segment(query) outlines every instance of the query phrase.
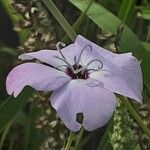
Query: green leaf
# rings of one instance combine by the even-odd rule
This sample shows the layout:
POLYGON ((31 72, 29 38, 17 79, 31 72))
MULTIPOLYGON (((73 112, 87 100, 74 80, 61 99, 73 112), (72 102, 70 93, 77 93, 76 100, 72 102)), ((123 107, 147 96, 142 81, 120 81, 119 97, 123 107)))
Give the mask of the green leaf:
POLYGON ((107 150, 110 145, 108 144, 110 144, 109 141, 109 134, 112 129, 113 124, 113 120, 111 119, 108 124, 107 128, 99 144, 97 150, 107 150))
POLYGON ((31 127, 31 120, 33 108, 33 102, 31 102, 31 106, 30 107, 28 119, 27 124, 26 134, 26 138, 25 142, 26 140, 25 145, 25 150, 28 150, 29 145, 28 147, 29 143, 29 139, 31 127))
POLYGON ((141 12, 141 14, 143 18, 143 19, 148 20, 150 20, 150 7, 146 8, 148 7, 144 7, 141 12))
POLYGON ((124 105, 128 110, 130 114, 131 114, 134 119, 138 124, 146 135, 150 138, 150 130, 143 121, 142 119, 133 107, 130 103, 126 97, 119 95, 116 96, 122 101, 124 105))
POLYGON ((134 8, 136 3, 136 0, 122 0, 122 3, 120 8, 118 17, 125 23, 129 25, 131 21, 131 19, 133 15, 134 8))
POLYGON ((45 141, 50 135, 47 128, 38 129, 36 126, 37 126, 37 124, 36 120, 42 115, 42 116, 44 115, 43 112, 43 107, 37 109, 37 104, 39 104, 35 101, 31 102, 30 103, 30 110, 27 111, 29 111, 27 115, 27 118, 28 116, 26 123, 25 132, 24 145, 23 143, 24 150, 26 149, 27 150, 38 150, 39 148, 45 141))
POLYGON ((21 18, 22 20, 22 16, 17 14, 15 14, 15 12, 12 8, 11 4, 9 0, 1 0, 0 2, 1 4, 7 12, 7 14, 8 14, 10 18, 13 23, 14 24, 20 20, 21 18))
POLYGON ((142 42, 142 43, 147 51, 150 52, 150 43, 146 42, 142 42))
POLYGON ((82 128, 79 133, 77 137, 77 138, 74 148, 75 150, 79 150, 80 148, 80 143, 82 140, 84 132, 84 129, 82 128))
POLYGON ((23 92, 16 98, 11 97, 9 98, 5 101, 3 102, 5 103, 1 104, 0 109, 0 131, 10 122, 23 107, 27 102, 32 93, 32 90, 29 88, 25 88, 27 89, 23 90, 23 92))
POLYGON ((140 144, 138 143, 135 148, 134 150, 141 150, 140 144))
MULTIPOLYGON (((16 13, 12 6, 11 1, 9 0, 1 0, 0 2, 1 4, 4 8, 9 16, 9 17, 11 20, 14 26, 16 25, 16 22, 17 24, 20 20, 24 19, 23 16, 22 16, 18 13, 16 13)), ((27 30, 23 30, 19 32, 17 32, 17 33, 20 39, 20 43, 22 43, 27 37, 29 31, 27 30)))
POLYGON ((77 36, 76 33, 64 17, 55 5, 52 0, 42 0, 49 10, 53 15, 55 18, 59 23, 68 35, 73 42, 76 37, 77 36))
MULTIPOLYGON (((150 65, 149 67, 150 61, 150 55, 145 49, 141 42, 133 32, 130 28, 125 25, 124 27, 124 31, 123 31, 120 44, 120 48, 122 51, 123 52, 133 52, 134 55, 140 60, 141 60, 141 65, 143 70, 144 80, 145 84, 150 91, 150 65)), ((111 31, 109 32, 115 33, 118 26, 121 22, 122 21, 110 12, 100 5, 98 3, 94 2, 91 6, 88 12, 87 13, 88 17, 94 22, 101 28, 106 31, 111 31)), ((87 4, 85 1, 79 0, 70 0, 71 4, 72 3, 82 11, 86 8, 89 1, 90 0, 87 0, 87 4)))

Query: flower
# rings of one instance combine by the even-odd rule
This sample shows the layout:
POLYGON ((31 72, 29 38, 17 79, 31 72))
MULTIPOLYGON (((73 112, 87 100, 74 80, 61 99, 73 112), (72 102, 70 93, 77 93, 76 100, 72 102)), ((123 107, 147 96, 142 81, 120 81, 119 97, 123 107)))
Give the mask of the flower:
POLYGON ((116 98, 114 94, 115 93, 128 97, 137 101, 141 103, 142 97, 142 88, 143 90, 142 74, 140 66, 136 58, 132 56, 132 53, 118 54, 113 53, 102 48, 81 36, 82 35, 78 35, 74 43, 64 48, 60 49, 60 45, 65 46, 61 43, 57 43, 57 51, 47 50, 41 50, 37 52, 27 53, 20 55, 19 58, 23 60, 27 60, 38 59, 43 63, 24 63, 14 68, 8 75, 6 83, 6 87, 8 94, 12 94, 16 97, 21 92, 24 87, 28 85, 32 87, 37 90, 44 91, 53 91, 51 98, 51 103, 66 126, 71 130, 75 132, 79 130, 83 126, 85 130, 91 131, 96 129, 104 125, 108 122, 112 115, 115 109, 116 105, 116 98))

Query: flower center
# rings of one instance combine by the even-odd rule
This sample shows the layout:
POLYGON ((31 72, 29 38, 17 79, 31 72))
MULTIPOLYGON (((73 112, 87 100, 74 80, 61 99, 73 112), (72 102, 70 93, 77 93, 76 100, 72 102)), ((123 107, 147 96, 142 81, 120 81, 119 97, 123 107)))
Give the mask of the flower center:
POLYGON ((65 56, 62 52, 60 46, 65 46, 65 43, 58 42, 56 45, 57 49, 59 52, 61 56, 60 57, 58 56, 53 56, 56 58, 64 62, 66 64, 56 67, 58 69, 63 66, 66 67, 66 71, 65 69, 66 74, 70 76, 73 79, 84 79, 84 80, 88 79, 89 75, 91 72, 92 71, 98 71, 103 68, 103 64, 101 60, 97 59, 94 59, 90 61, 86 64, 83 65, 85 66, 80 65, 81 58, 86 48, 89 48, 92 52, 92 46, 90 45, 85 45, 81 51, 78 58, 75 55, 74 58, 74 65, 71 65, 67 60, 65 56), (93 62, 98 62, 99 64, 100 65, 96 65, 93 69, 88 69, 88 65, 89 67, 93 62), (94 68, 97 67, 96 69, 94 68))
POLYGON ((88 70, 84 69, 83 68, 81 65, 76 65, 76 64, 72 66, 74 70, 74 71, 69 67, 67 67, 66 72, 67 76, 68 75, 73 79, 87 79, 89 76, 88 70))

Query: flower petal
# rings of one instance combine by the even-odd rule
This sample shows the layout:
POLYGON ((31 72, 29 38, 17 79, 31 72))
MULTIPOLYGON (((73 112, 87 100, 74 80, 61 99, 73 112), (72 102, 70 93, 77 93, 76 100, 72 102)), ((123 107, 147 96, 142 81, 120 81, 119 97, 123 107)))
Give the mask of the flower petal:
POLYGON ((80 87, 76 80, 75 80, 70 81, 70 82, 59 89, 53 92, 51 98, 51 103, 52 105, 56 110, 58 114, 64 123, 70 130, 74 131, 74 132, 79 130, 80 129, 82 125, 77 122, 76 121, 76 115, 78 112, 82 112, 82 100, 81 102, 82 97, 81 92, 82 92, 80 87))
POLYGON ((112 58, 116 56, 118 54, 112 53, 112 52, 105 49, 97 45, 83 37, 83 36, 80 35, 76 38, 75 43, 75 49, 77 49, 81 51, 84 49, 85 49, 82 54, 82 56, 80 60, 80 64, 84 66, 88 64, 90 62, 93 62, 91 63, 89 64, 91 65, 88 65, 88 69, 95 69, 100 68, 104 65, 105 65, 106 62, 108 62, 108 58, 112 58), (94 60, 100 60, 98 61, 92 61, 94 60))
POLYGON ((86 130, 91 131, 96 129, 106 124, 111 117, 116 105, 115 95, 107 90, 104 89, 99 86, 88 86, 87 84, 88 82, 84 80, 72 80, 72 81, 53 92, 51 99, 52 106, 55 108, 58 113, 58 114, 64 123, 70 130, 74 131, 78 131, 81 127, 83 125, 86 130), (78 113, 83 113, 84 118, 83 119, 83 124, 77 123, 76 118, 78 113))
MULTIPOLYGON (((98 79, 99 81, 104 83, 104 88, 105 88, 111 91, 128 97, 136 100, 141 103, 142 97, 142 91, 143 87, 142 74, 141 68, 136 58, 132 56, 132 53, 120 54, 116 54, 109 51, 103 48, 84 38, 83 36, 79 35, 76 39, 75 43, 75 47, 76 49, 80 49, 86 46, 87 45, 91 45, 92 49, 90 52, 89 50, 84 53, 82 58, 83 64, 85 64, 93 59, 98 59, 102 62, 103 66, 103 67, 100 71, 90 74, 90 77, 94 79, 98 79)), ((96 62, 97 63, 92 63, 92 64, 89 69, 96 68, 97 68, 99 64, 100 67, 100 63, 96 62)))
POLYGON ((118 54, 118 56, 111 59, 111 64, 105 64, 109 67, 106 69, 102 69, 101 71, 90 74, 90 78, 96 79, 104 83, 104 88, 105 88, 113 92, 120 94, 138 101, 139 102, 143 101, 142 100, 142 91, 143 87, 142 74, 141 68, 136 58, 134 57, 129 53, 130 54, 118 54))
MULTIPOLYGON (((59 57, 62 58, 62 57, 59 52, 58 50, 40 50, 40 51, 28 53, 23 54, 19 56, 19 59, 24 60, 28 60, 37 59, 52 66, 56 67, 64 65, 66 65, 66 63, 61 60, 55 57, 59 57)), ((67 61, 68 62, 73 65, 74 63, 74 59, 75 53, 76 53, 74 48, 74 44, 70 44, 70 45, 66 47, 61 49, 61 51, 65 57, 67 61)))
POLYGON ((86 99, 85 98, 83 108, 84 120, 83 125, 86 130, 91 131, 103 126, 107 123, 112 116, 113 113, 116 107, 116 103, 117 103, 115 95, 111 92, 105 89, 100 86, 93 87, 93 86, 91 87, 87 87, 87 93, 84 95, 86 99))
MULTIPOLYGON (((97 53, 101 54, 99 55, 99 59, 101 56, 101 61, 106 60, 107 60, 107 56, 108 58, 113 57, 114 57, 118 54, 116 54, 103 48, 99 46, 87 39, 80 35, 78 35, 75 41, 75 49, 77 49, 82 50, 85 46, 90 45, 91 47, 92 48, 87 47, 85 53, 83 53, 85 56, 86 57, 87 54, 89 58, 90 54, 91 55, 95 56, 93 57, 97 56, 97 53)), ((85 60, 86 62, 87 58, 85 58, 85 60)))
POLYGON ((70 77, 68 76, 63 72, 57 70, 48 66, 36 63, 24 63, 14 68, 8 75, 6 82, 6 89, 9 95, 14 94, 15 97, 17 97, 24 87, 28 85, 36 89, 36 90, 47 91, 52 91, 56 89, 61 87, 63 84, 67 83, 70 79, 70 77))

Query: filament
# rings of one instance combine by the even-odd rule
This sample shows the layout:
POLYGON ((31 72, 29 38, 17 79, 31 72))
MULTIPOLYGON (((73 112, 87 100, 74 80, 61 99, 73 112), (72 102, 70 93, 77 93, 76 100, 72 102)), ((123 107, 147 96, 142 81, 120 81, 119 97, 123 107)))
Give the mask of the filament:
POLYGON ((103 68, 103 64, 101 60, 97 59, 94 59, 92 60, 84 66, 86 66, 86 68, 91 64, 94 62, 98 62, 102 65, 100 66, 98 66, 98 68, 99 70, 103 68))
MULTIPOLYGON (((78 59, 75 64, 79 64, 80 61, 83 53, 88 46, 92 52, 92 46, 90 45, 86 45, 81 51, 81 52, 78 59)), ((75 58, 76 60, 76 57, 75 58)))
POLYGON ((65 47, 67 45, 65 43, 59 42, 56 44, 56 47, 62 57, 61 59, 59 56, 53 56, 56 58, 66 63, 72 70, 74 73, 74 68, 72 66, 66 59, 64 55, 61 50, 61 49, 60 45, 61 46, 65 47))
POLYGON ((60 45, 61 46, 65 47, 67 45, 65 43, 59 42, 56 44, 56 47, 59 52, 65 61, 66 59, 61 50, 61 49, 60 45))

